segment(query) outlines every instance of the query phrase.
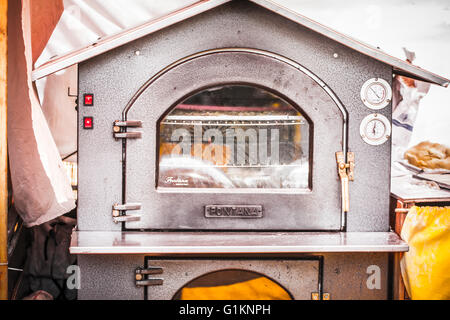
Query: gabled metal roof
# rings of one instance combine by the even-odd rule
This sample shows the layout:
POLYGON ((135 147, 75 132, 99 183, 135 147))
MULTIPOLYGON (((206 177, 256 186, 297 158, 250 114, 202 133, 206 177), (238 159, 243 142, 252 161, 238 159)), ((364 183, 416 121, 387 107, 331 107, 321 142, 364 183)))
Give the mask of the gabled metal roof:
MULTIPOLYGON (((101 54, 147 35, 214 8, 234 0, 202 0, 191 5, 160 18, 148 22, 139 26, 105 38, 89 46, 55 58, 35 69, 32 73, 32 80, 34 81, 53 73, 101 54)), ((393 67, 394 73, 447 87, 450 80, 440 76, 387 54, 379 49, 369 45, 336 31, 284 7, 270 0, 248 0, 312 30, 359 52, 389 65, 393 67)))

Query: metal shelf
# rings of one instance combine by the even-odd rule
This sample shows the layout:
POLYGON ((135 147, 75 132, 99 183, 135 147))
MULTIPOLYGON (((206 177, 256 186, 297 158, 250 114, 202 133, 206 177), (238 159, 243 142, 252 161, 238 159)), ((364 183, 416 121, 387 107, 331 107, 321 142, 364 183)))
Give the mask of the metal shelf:
POLYGON ((73 231, 70 252, 74 254, 143 254, 150 255, 173 254, 225 254, 248 253, 288 253, 353 252, 408 252, 409 246, 394 232, 127 232, 113 231, 109 232, 99 231, 73 231))

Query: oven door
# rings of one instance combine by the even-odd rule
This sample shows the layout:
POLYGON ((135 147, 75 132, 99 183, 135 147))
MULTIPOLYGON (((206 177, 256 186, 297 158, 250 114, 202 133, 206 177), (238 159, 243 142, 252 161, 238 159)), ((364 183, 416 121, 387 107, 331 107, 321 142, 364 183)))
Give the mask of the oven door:
POLYGON ((142 280, 144 291, 144 299, 153 300, 309 300, 314 299, 314 295, 322 296, 323 280, 323 260, 321 256, 307 256, 300 258, 294 258, 228 259, 166 259, 147 257, 145 261, 145 267, 137 272, 152 271, 151 275, 142 275, 142 280))
POLYGON ((129 214, 140 215, 140 220, 125 223, 125 229, 188 230, 339 230, 341 226, 341 190, 337 170, 335 152, 346 150, 346 112, 333 92, 319 79, 302 66, 281 56, 258 50, 234 48, 214 50, 197 54, 178 61, 151 78, 135 95, 123 112, 123 121, 142 120, 142 127, 122 129, 128 133, 139 131, 141 137, 124 139, 123 150, 124 168, 123 203, 140 203, 140 209, 129 214))

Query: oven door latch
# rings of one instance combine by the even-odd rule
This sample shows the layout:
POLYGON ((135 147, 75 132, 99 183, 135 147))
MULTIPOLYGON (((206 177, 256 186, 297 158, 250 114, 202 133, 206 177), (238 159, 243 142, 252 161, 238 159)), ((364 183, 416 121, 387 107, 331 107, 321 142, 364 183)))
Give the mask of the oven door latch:
POLYGON ((354 181, 354 175, 355 157, 353 152, 347 152, 347 162, 345 159, 343 152, 336 152, 336 157, 338 172, 341 182, 341 187, 342 209, 343 212, 349 212, 349 181, 354 181))
POLYGON ((163 285, 164 279, 160 278, 150 278, 147 276, 152 275, 162 274, 163 272, 163 268, 161 267, 149 267, 145 268, 139 267, 135 270, 135 283, 136 287, 149 286, 163 285))
POLYGON ((142 132, 138 131, 136 131, 126 132, 126 128, 129 127, 142 127, 142 121, 138 120, 128 120, 124 121, 116 120, 114 123, 113 128, 113 132, 114 138, 119 139, 130 139, 130 138, 134 139, 141 138, 142 136, 142 132))
POLYGON ((114 223, 125 222, 138 221, 142 218, 141 217, 140 215, 129 215, 123 212, 126 212, 124 211, 136 210, 140 210, 141 208, 141 204, 139 203, 127 203, 125 204, 114 204, 112 208, 112 215, 114 223))

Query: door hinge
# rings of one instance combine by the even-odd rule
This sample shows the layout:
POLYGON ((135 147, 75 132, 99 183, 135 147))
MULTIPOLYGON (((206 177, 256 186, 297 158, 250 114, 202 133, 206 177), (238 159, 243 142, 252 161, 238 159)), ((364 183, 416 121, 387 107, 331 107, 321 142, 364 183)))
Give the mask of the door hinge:
POLYGON ((341 187, 342 209, 343 212, 349 212, 349 181, 354 181, 354 175, 355 157, 353 152, 347 152, 347 159, 345 159, 343 152, 336 152, 336 158, 338 170, 339 177, 341 181, 341 187))
POLYGON ((152 275, 162 274, 163 272, 163 268, 161 267, 149 267, 145 268, 141 267, 138 267, 135 271, 135 283, 136 287, 162 285, 165 279, 161 278, 150 278, 147 276, 152 275))
POLYGON ((124 212, 134 210, 140 210, 141 208, 141 204, 139 203, 128 203, 124 204, 114 204, 112 208, 112 215, 114 223, 124 222, 139 221, 140 221, 141 217, 141 215, 128 215, 124 212))
POLYGON ((142 127, 142 121, 138 120, 128 120, 124 121, 116 120, 114 123, 113 128, 113 132, 114 138, 119 139, 129 139, 134 138, 132 139, 141 138, 142 136, 142 132, 138 131, 127 132, 124 130, 128 127, 142 127))

